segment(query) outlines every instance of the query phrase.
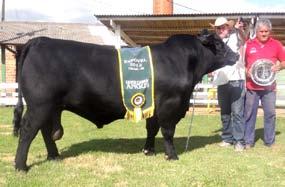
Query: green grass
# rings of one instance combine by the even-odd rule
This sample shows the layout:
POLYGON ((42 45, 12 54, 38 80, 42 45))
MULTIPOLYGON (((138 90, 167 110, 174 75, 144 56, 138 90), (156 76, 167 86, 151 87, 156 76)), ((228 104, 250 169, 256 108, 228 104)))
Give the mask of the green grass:
POLYGON ((180 159, 176 161, 165 161, 164 156, 163 141, 160 132, 157 138, 156 146, 157 156, 147 157, 142 154, 141 150, 144 144, 146 134, 145 127, 143 122, 136 124, 123 120, 119 120, 98 130, 93 124, 69 112, 64 112, 62 120, 65 132, 63 137, 57 144, 62 158, 57 161, 47 161, 44 143, 40 134, 36 137, 31 146, 28 159, 28 163, 31 167, 28 173, 16 172, 14 168, 14 158, 18 139, 11 136, 12 108, 0 108, 0 186, 107 186, 172 186, 279 186, 285 186, 285 118, 277 117, 277 126, 276 147, 271 149, 263 146, 262 138, 263 134, 262 125, 262 119, 258 118, 256 134, 257 142, 253 149, 240 153, 234 152, 233 148, 221 148, 216 145, 220 140, 219 133, 220 125, 219 116, 195 116, 191 131, 189 151, 184 151, 187 138, 190 120, 189 116, 181 120, 177 128, 175 136, 175 144, 180 159))

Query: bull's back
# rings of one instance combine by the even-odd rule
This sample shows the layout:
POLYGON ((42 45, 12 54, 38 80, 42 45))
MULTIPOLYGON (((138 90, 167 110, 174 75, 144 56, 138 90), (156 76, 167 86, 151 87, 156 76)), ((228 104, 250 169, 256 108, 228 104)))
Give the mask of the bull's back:
POLYGON ((23 92, 27 103, 51 103, 81 114, 88 119, 87 113, 93 113, 99 112, 103 115, 111 113, 116 110, 118 111, 122 110, 122 106, 120 92, 119 76, 116 50, 111 47, 70 41, 45 38, 37 38, 29 43, 29 49, 24 61, 21 75, 23 92))

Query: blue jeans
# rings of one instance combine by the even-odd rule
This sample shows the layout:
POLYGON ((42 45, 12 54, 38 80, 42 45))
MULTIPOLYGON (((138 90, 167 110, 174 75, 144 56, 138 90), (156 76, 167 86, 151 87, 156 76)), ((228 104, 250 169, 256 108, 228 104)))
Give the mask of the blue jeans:
POLYGON ((262 90, 263 91, 252 90, 248 90, 246 94, 245 111, 245 118, 246 122, 245 131, 245 143, 253 146, 255 142, 255 127, 258 108, 259 104, 259 100, 261 100, 261 104, 264 112, 264 144, 268 146, 274 144, 275 140, 275 131, 276 115, 275 111, 276 101, 276 92, 274 91, 262 90))
POLYGON ((222 132, 221 137, 224 142, 232 143, 235 144, 239 142, 239 143, 244 144, 244 110, 245 88, 245 82, 242 80, 239 80, 235 81, 229 81, 227 84, 218 86, 218 102, 221 110, 222 132))

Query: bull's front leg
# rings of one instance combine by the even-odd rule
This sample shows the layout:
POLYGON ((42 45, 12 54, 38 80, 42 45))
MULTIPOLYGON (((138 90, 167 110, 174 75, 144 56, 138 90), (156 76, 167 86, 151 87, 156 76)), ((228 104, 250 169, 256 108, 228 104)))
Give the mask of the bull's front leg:
POLYGON ((176 152, 175 149, 173 142, 174 135, 175 131, 175 125, 174 125, 170 127, 161 127, 161 131, 164 138, 164 142, 166 157, 167 160, 178 160, 178 157, 176 152))
POLYGON ((159 130, 159 124, 158 124, 155 116, 146 120, 147 137, 145 145, 143 151, 144 154, 148 156, 153 155, 155 155, 155 137, 157 134, 159 130))

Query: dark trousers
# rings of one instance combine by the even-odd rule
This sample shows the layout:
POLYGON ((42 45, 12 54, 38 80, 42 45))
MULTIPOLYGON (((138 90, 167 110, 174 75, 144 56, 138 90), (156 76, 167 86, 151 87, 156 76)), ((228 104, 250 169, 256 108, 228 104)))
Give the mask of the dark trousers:
POLYGON ((255 127, 258 108, 260 99, 261 103, 264 113, 264 144, 269 146, 273 144, 275 141, 275 132, 276 114, 275 110, 276 102, 276 92, 274 91, 265 91, 247 90, 246 96, 245 107, 245 118, 246 122, 245 129, 245 143, 247 144, 254 145, 255 141, 255 127))
POLYGON ((239 142, 244 145, 244 110, 245 88, 245 84, 243 80, 238 80, 236 81, 229 81, 227 84, 218 86, 218 102, 221 109, 222 132, 221 136, 222 140, 226 142, 235 144, 235 143, 239 142))

